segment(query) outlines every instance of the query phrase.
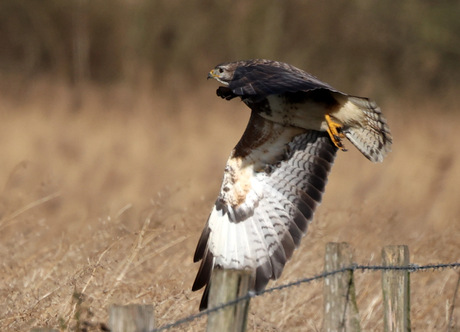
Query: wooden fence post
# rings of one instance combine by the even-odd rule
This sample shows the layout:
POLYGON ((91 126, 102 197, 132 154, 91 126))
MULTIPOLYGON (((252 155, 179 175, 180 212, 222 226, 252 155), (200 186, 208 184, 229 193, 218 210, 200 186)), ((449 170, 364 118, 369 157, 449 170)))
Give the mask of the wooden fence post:
MULTIPOLYGON (((359 314, 356 301, 356 296, 352 270, 327 276, 324 281, 324 312, 323 331, 327 332, 338 331, 360 331, 360 327, 359 314)), ((351 266, 352 264, 352 252, 348 243, 329 243, 326 245, 325 260, 325 272, 328 272, 351 266)))
MULTIPOLYGON (((382 275, 383 305, 384 305, 384 331, 389 332, 403 332, 410 331, 410 282, 409 271, 405 270, 383 270, 382 275)), ((400 245, 396 246, 387 246, 382 249, 382 260, 384 266, 409 266, 409 248, 405 245, 400 245)))
MULTIPOLYGON (((212 273, 210 287, 208 303, 208 308, 212 308, 248 294, 252 281, 252 271, 218 269, 214 269, 212 273)), ((207 329, 208 332, 223 331, 241 332, 246 330, 249 305, 249 299, 248 299, 209 314, 208 318, 207 329)))
POLYGON ((153 305, 112 305, 109 310, 109 327, 111 332, 146 332, 154 329, 154 309, 153 305))

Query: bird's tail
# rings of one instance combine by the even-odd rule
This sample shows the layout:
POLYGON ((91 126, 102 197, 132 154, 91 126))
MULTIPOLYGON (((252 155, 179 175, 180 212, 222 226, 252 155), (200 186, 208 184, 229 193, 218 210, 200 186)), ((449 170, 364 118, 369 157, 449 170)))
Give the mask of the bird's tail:
POLYGON ((387 154, 391 151, 392 137, 388 126, 385 119, 382 114, 380 109, 375 102, 369 100, 366 98, 356 97, 348 96, 348 102, 352 104, 354 108, 359 109, 364 115, 363 121, 361 121, 360 125, 349 125, 343 127, 342 132, 357 149, 372 162, 381 162, 387 154))

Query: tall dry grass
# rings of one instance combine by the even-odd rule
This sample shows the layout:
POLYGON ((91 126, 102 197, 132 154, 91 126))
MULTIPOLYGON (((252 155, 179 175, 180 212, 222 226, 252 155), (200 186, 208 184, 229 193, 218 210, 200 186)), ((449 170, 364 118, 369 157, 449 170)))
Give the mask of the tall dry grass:
MULTIPOLYGON (((196 312, 201 294, 189 291, 198 267, 191 262, 194 248, 218 190, 226 158, 244 129, 249 113, 243 104, 237 101, 225 102, 215 97, 213 84, 197 85, 194 93, 183 91, 177 98, 165 90, 86 86, 81 111, 73 113, 71 91, 65 85, 43 79, 19 98, 4 94, 0 99, 0 148, 2 159, 0 166, 0 284, 0 330, 24 331, 33 326, 49 326, 70 330, 83 329, 98 330, 98 324, 107 321, 107 308, 112 303, 154 303, 157 324, 162 325, 196 312)), ((394 150, 382 164, 372 164, 353 149, 346 153, 340 153, 332 172, 324 199, 305 238, 275 285, 321 272, 325 244, 330 241, 347 241, 354 247, 356 263, 379 264, 381 247, 392 244, 407 244, 411 252, 411 261, 418 264, 459 261, 460 209, 460 159, 456 151, 458 109, 440 113, 436 101, 431 100, 415 106, 387 100, 381 104, 394 134, 394 150)), ((322 310, 322 284, 314 283, 257 298, 250 303, 249 331, 315 331, 321 328, 322 310)), ((459 271, 446 270, 413 274, 411 278, 412 322, 414 330, 446 330, 449 312, 459 271)), ((382 331, 382 318, 379 273, 356 274, 356 285, 363 330, 382 331)), ((201 331, 206 320, 202 319, 175 330, 201 331)), ((454 323, 459 324, 460 310, 457 306, 454 312, 454 323)))

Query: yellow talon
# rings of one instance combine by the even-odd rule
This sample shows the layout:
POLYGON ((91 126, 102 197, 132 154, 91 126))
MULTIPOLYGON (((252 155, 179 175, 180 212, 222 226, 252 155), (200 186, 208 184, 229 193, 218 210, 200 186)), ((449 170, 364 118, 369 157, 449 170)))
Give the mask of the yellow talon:
POLYGON ((343 151, 347 151, 342 143, 341 139, 345 137, 345 135, 341 132, 342 126, 332 120, 329 114, 326 114, 325 117, 328 127, 327 131, 330 136, 331 139, 335 146, 343 151))

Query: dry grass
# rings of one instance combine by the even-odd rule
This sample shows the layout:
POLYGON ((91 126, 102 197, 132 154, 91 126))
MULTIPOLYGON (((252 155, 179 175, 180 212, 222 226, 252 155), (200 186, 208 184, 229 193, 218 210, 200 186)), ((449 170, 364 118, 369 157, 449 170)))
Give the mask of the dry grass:
MULTIPOLYGON (((241 103, 219 101, 214 94, 214 86, 196 87, 196 95, 188 94, 177 97, 155 90, 134 91, 117 87, 109 89, 87 88, 81 112, 70 112, 70 90, 42 80, 33 89, 14 98, 5 95, 0 98, 0 136, 1 146, 0 183, 3 187, 0 198, 0 330, 26 330, 33 326, 50 326, 73 330, 107 321, 107 307, 112 303, 155 303, 157 324, 162 325, 196 312, 201 294, 189 291, 198 266, 191 263, 194 248, 218 189, 227 156, 241 134, 249 114, 241 103)), ((454 111, 444 113, 425 104, 422 109, 407 109, 398 104, 384 101, 382 105, 394 133, 394 150, 383 164, 373 165, 354 151, 340 154, 333 170, 324 200, 301 246, 287 266, 281 279, 275 285, 321 272, 325 244, 330 241, 347 241, 355 248, 355 260, 360 263, 380 264, 380 251, 383 246, 393 244, 408 244, 413 263, 448 262, 459 261, 460 211, 460 158, 456 152, 456 142, 458 118, 454 111)), ((252 300, 249 322, 250 331, 315 331, 320 329, 322 316, 322 284, 314 283, 252 300)), ((449 310, 458 276, 458 271, 447 270, 412 274, 412 322, 414 330, 446 330, 449 310)), ((356 285, 363 330, 382 331, 382 313, 378 273, 358 273, 356 285)), ((200 331, 206 320, 202 319, 176 330, 200 331)), ((454 320, 460 325, 460 308, 454 310, 454 320)))

